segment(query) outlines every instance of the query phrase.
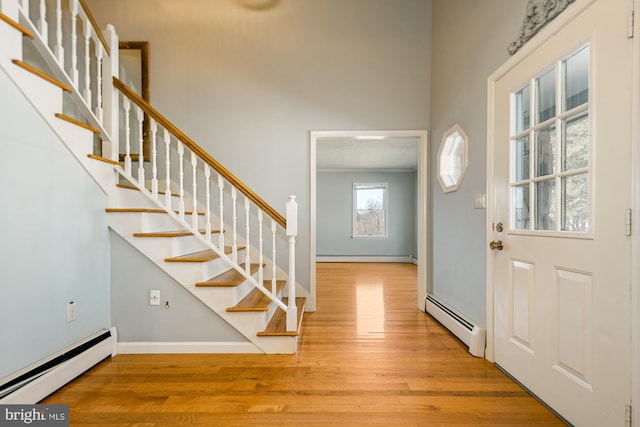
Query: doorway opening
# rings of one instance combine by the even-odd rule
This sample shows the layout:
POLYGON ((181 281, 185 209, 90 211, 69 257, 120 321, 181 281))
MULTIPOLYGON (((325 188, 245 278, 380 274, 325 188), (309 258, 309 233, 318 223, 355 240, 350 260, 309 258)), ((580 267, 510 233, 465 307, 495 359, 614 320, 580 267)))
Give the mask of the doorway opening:
MULTIPOLYGON (((427 130, 400 130, 393 131, 310 131, 310 297, 308 303, 311 312, 316 310, 316 262, 337 260, 351 262, 379 260, 385 262, 413 262, 418 265, 417 307, 424 312, 424 298, 426 294, 430 258, 428 247, 428 149, 427 130), (317 219, 327 212, 326 201, 319 207, 319 178, 325 178, 340 172, 342 182, 353 181, 350 185, 363 184, 357 176, 366 176, 377 182, 383 173, 390 174, 413 170, 414 178, 413 186, 415 192, 411 207, 414 223, 410 231, 415 239, 412 250, 405 254, 384 254, 383 250, 375 251, 382 246, 379 236, 358 236, 354 229, 358 210, 355 202, 346 214, 339 214, 341 225, 331 219, 328 227, 317 219), (338 258, 329 257, 326 248, 327 229, 338 232, 343 245, 338 258), (360 256, 364 247, 373 248, 366 256, 360 256), (319 225, 326 228, 318 230, 319 225)), ((389 185, 390 199, 407 190, 399 181, 394 187, 401 190, 394 195, 393 186, 389 185)), ((392 210, 388 213, 390 222, 397 213, 392 210)), ((347 188, 349 198, 352 193, 352 188, 347 188)), ((395 227, 391 223, 390 232, 395 227)), ((377 186, 386 183, 376 182, 377 186)))

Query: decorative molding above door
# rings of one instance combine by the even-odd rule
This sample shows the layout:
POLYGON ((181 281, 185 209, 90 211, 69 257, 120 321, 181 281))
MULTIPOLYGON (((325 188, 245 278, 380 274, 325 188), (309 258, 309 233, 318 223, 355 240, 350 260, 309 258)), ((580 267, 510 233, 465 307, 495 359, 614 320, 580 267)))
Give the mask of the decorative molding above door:
POLYGON ((526 14, 517 38, 514 42, 510 43, 507 49, 511 56, 515 53, 545 25, 556 17, 565 10, 567 6, 576 0, 529 0, 527 5, 526 14))

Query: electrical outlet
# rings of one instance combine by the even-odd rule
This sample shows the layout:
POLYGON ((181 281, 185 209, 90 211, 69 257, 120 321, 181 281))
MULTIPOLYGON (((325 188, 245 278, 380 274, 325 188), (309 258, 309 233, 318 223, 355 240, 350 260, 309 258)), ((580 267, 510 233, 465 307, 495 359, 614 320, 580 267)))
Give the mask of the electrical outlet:
POLYGON ((149 300, 149 304, 152 305, 160 305, 160 290, 152 290, 150 291, 149 300))
POLYGON ((77 307, 76 303, 72 301, 67 304, 66 321, 69 322, 76 320, 77 316, 77 307))

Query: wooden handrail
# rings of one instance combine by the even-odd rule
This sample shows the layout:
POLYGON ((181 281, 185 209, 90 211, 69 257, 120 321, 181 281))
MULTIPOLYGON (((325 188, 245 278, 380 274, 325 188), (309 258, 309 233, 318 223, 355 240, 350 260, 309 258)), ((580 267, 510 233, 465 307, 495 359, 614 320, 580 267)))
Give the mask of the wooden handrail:
POLYGON ((179 140, 243 194, 247 197, 257 206, 282 227, 286 229, 286 219, 277 211, 260 197, 197 144, 131 89, 124 83, 115 76, 113 82, 114 86, 151 117, 165 129, 179 140))
POLYGON ((96 21, 91 13, 89 8, 85 1, 86 0, 79 0, 80 4, 96 33, 106 52, 107 56, 111 56, 110 48, 107 43, 103 36, 101 31, 98 26, 96 21))

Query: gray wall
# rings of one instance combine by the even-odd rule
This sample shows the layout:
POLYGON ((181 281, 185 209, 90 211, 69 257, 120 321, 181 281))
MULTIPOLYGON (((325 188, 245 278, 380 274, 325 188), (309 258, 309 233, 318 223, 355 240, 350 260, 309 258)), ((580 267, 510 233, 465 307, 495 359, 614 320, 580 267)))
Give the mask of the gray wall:
POLYGON ((297 280, 309 289, 309 195, 310 191, 309 160, 309 130, 427 129, 429 124, 430 22, 431 0, 279 0, 271 9, 259 10, 242 7, 249 2, 225 0, 111 0, 88 0, 89 5, 101 27, 108 23, 114 24, 122 40, 150 41, 150 92, 153 105, 280 212, 284 212, 288 194, 296 194, 299 205, 299 235, 297 241, 297 280))
POLYGON ((318 172, 316 184, 317 214, 317 256, 402 256, 417 255, 416 205, 416 172, 318 172), (353 186, 354 182, 388 182, 388 238, 352 239, 353 186))
POLYGON ((433 246, 433 293, 481 324, 485 324, 486 244, 486 210, 474 210, 473 203, 474 195, 486 193, 486 167, 487 77, 508 59, 507 45, 515 39, 524 16, 527 0, 433 0, 433 7, 431 125, 431 146, 433 246), (444 132, 455 123, 459 123, 470 137, 469 166, 465 179, 457 192, 443 194, 435 176, 437 151, 444 132))
POLYGON ((111 231, 112 259, 111 271, 113 284, 111 290, 112 312, 112 323, 118 329, 118 342, 211 342, 215 341, 236 342, 246 342, 245 338, 205 305, 197 300, 184 287, 167 275, 145 256, 115 233, 111 231), (149 293, 152 289, 161 291, 161 306, 149 306, 149 293), (170 301, 170 308, 165 308, 165 301, 170 301))
POLYGON ((109 290, 110 278, 109 237, 105 210, 106 196, 9 79, 0 69, 0 146, 4 161, 0 170, 2 186, 2 208, 0 214, 0 378, 19 370, 103 328, 110 326, 110 309, 109 290), (66 306, 71 300, 77 303, 77 320, 66 323, 66 306))

